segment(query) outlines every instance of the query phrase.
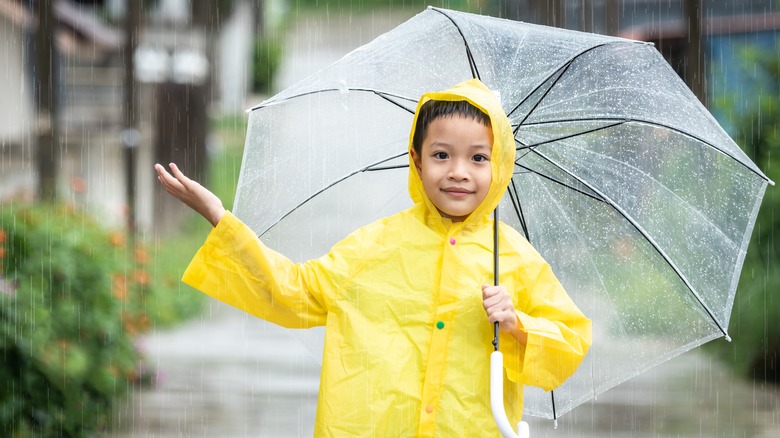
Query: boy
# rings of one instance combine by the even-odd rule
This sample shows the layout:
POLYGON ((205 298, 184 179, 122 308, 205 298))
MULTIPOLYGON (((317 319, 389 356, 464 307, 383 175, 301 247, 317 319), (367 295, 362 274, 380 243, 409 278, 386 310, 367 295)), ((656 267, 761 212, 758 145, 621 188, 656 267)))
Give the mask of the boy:
POLYGON ((492 281, 492 213, 508 185, 514 168, 515 148, 511 127, 496 97, 478 80, 470 80, 440 93, 429 93, 420 98, 411 135, 409 190, 415 206, 355 231, 319 259, 297 264, 263 246, 254 233, 223 208, 218 198, 171 166, 173 177, 157 164, 158 177, 167 190, 208 219, 215 227, 185 273, 183 281, 208 294, 259 317, 287 327, 327 326, 315 431, 315 436, 497 436, 497 430, 491 415, 488 392, 492 323, 500 322, 505 368, 505 404, 511 424, 520 421, 523 383, 551 390, 573 373, 590 346, 590 321, 576 308, 539 254, 512 228, 500 223, 499 244, 501 259, 500 286, 488 286, 492 281))

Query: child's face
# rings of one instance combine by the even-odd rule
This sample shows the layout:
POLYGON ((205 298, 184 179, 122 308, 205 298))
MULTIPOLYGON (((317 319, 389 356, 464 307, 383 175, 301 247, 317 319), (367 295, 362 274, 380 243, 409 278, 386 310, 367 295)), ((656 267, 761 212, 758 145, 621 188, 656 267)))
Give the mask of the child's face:
POLYGON ((492 180, 490 161, 493 139, 492 130, 473 118, 456 115, 437 118, 430 123, 419 154, 412 150, 413 159, 428 197, 443 216, 456 222, 464 220, 485 198, 492 180))

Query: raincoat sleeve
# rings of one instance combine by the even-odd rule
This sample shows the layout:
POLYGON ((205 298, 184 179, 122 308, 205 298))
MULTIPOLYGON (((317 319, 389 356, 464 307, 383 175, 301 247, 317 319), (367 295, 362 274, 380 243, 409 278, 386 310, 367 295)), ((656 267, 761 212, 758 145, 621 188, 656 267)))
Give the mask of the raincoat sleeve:
POLYGON ((321 280, 329 278, 328 256, 301 264, 297 264, 266 247, 251 229, 228 211, 208 236, 203 246, 199 249, 184 274, 182 281, 210 296, 258 317, 285 327, 304 328, 325 324, 327 310, 324 297, 330 285, 321 280))
POLYGON ((549 265, 527 241, 519 237, 521 256, 521 267, 517 270, 519 289, 517 298, 517 313, 521 327, 527 334, 527 342, 523 351, 523 347, 507 349, 510 355, 507 361, 507 375, 510 380, 541 388, 546 391, 550 391, 561 384, 574 373, 586 354, 592 342, 591 321, 583 315, 565 291, 549 265))

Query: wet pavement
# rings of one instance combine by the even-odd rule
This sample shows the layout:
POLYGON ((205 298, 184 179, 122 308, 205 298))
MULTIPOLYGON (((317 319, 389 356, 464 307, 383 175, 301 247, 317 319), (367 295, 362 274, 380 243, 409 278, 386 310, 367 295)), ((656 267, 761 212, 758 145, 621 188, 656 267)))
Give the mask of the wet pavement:
MULTIPOLYGON (((211 299, 203 315, 170 331, 156 331, 140 341, 146 352, 149 367, 157 373, 153 388, 136 388, 117 414, 117 429, 108 435, 119 437, 312 437, 318 385, 319 366, 313 354, 289 331, 256 319, 211 299)), ((780 437, 780 388, 768 387, 736 378, 724 367, 698 350, 694 350, 612 389, 594 401, 581 406, 561 418, 556 430, 550 420, 529 419, 533 437, 633 437, 780 437)), ((303 17, 291 28, 287 46, 292 52, 283 65, 279 84, 283 88, 337 59, 344 54, 404 20, 407 16, 373 14, 362 17, 331 15, 329 19, 303 17)))
POLYGON ((273 325, 210 299, 204 315, 170 331, 153 333, 141 341, 148 358, 148 365, 155 373, 154 388, 134 389, 126 405, 120 408, 116 437, 275 437, 312 436, 318 386, 319 365, 313 355, 285 329, 273 325))
MULTIPOLYGON (((116 437, 312 437, 318 385, 319 366, 313 354, 289 331, 257 319, 211 299, 204 315, 173 330, 155 332, 141 341, 151 367, 157 374, 155 388, 134 389, 128 401, 119 411, 116 437)), ((528 418, 534 437, 634 437, 717 437, 774 438, 780 436, 780 388, 773 388, 735 378, 721 364, 695 349, 613 389, 563 416, 555 430, 552 421, 528 418)))

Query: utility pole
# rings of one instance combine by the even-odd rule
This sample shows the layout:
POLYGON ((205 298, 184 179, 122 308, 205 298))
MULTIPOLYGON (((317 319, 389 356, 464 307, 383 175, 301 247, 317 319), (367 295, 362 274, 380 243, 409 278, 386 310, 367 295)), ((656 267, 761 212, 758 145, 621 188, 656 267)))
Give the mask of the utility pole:
POLYGON ((57 171, 59 167, 59 100, 58 59, 55 41, 56 22, 53 7, 53 0, 37 0, 36 5, 37 28, 35 42, 34 95, 36 99, 37 118, 36 122, 37 144, 38 197, 41 201, 56 201, 57 171))
POLYGON ((688 85, 701 102, 706 105, 706 88, 704 54, 702 40, 702 21, 701 0, 686 0, 685 5, 685 15, 688 32, 687 36, 685 80, 688 85))

